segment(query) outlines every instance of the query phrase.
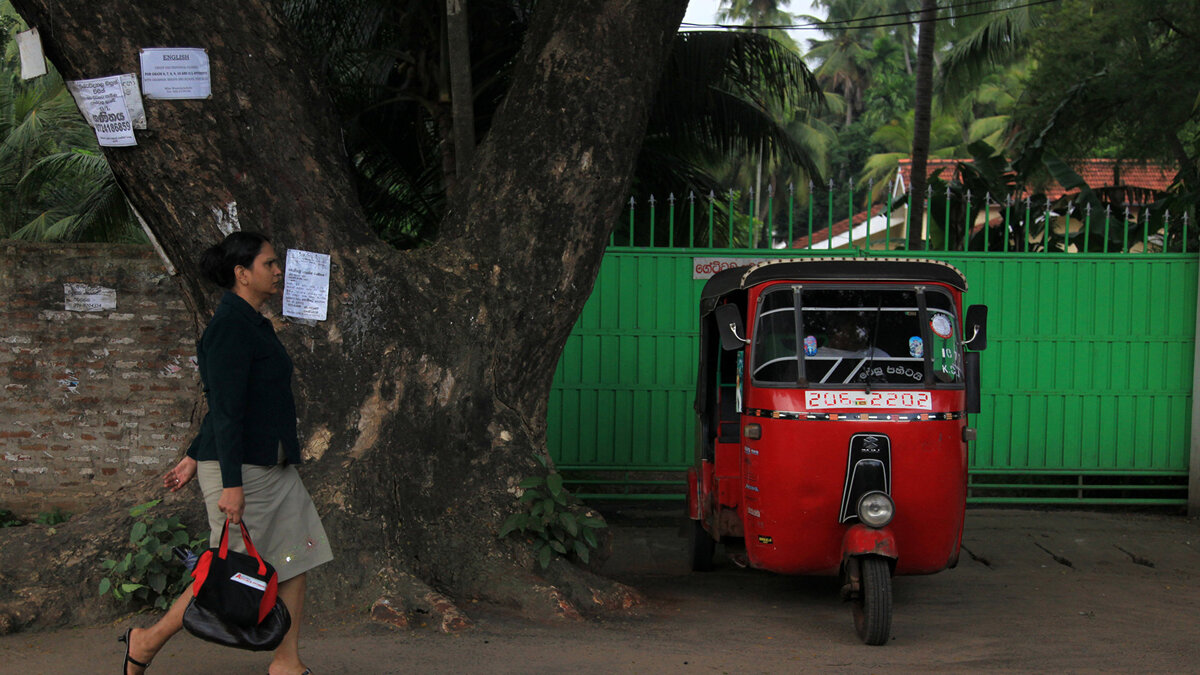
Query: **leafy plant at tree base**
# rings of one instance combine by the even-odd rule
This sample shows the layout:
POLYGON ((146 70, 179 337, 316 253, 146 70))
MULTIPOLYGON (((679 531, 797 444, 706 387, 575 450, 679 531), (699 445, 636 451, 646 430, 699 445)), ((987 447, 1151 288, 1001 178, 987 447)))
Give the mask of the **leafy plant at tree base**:
POLYGON ((39 513, 36 522, 43 525, 53 526, 67 522, 71 514, 62 510, 60 507, 55 507, 52 511, 39 513))
POLYGON ((118 560, 105 560, 101 565, 109 573, 99 584, 100 595, 111 594, 116 600, 131 601, 163 610, 190 584, 190 575, 182 565, 172 569, 173 546, 184 546, 196 550, 207 545, 208 533, 193 540, 177 516, 159 517, 148 512, 162 500, 155 500, 130 508, 130 515, 136 519, 130 531, 129 545, 131 550, 118 560))
POLYGON ((0 528, 17 527, 24 525, 24 522, 17 517, 12 511, 5 509, 0 509, 0 528))
MULTIPOLYGON (((523 479, 518 485, 525 490, 518 501, 521 509, 509 516, 501 526, 498 537, 503 538, 515 532, 535 535, 535 554, 541 567, 545 570, 556 555, 566 557, 573 555, 586 564, 589 560, 590 550, 599 547, 597 531, 607 526, 603 520, 577 502, 573 504, 569 492, 564 488, 562 475, 551 469, 546 476, 533 476, 523 479)), ((543 457, 535 456, 542 465, 547 466, 543 457)))

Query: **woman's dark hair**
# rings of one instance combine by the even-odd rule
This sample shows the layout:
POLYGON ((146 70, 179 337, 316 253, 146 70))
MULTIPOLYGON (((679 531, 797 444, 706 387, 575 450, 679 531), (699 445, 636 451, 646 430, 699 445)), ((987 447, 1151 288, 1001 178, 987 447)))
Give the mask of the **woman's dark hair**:
POLYGON ((267 237, 258 233, 237 231, 230 234, 221 242, 210 247, 203 252, 199 262, 202 273, 206 278, 222 288, 229 289, 233 287, 235 280, 234 270, 238 265, 250 268, 265 242, 270 241, 267 237))

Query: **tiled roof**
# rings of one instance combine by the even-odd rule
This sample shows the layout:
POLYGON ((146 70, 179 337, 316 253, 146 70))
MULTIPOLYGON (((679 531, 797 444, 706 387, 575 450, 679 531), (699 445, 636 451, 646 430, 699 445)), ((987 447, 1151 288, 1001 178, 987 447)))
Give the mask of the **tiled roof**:
MULTIPOLYGON (((1157 191, 1165 190, 1175 178, 1176 169, 1158 164, 1144 164, 1122 163, 1109 159, 1070 160, 1070 167, 1093 189, 1122 186, 1136 187, 1157 191)), ((971 164, 973 160, 965 159, 940 159, 930 158, 927 164, 927 176, 932 176, 940 170, 943 178, 953 178, 959 163, 971 164)), ((1056 181, 1044 187, 1048 199, 1055 200, 1067 193, 1056 181)), ((906 185, 911 184, 911 160, 902 158, 899 162, 899 170, 906 185)))

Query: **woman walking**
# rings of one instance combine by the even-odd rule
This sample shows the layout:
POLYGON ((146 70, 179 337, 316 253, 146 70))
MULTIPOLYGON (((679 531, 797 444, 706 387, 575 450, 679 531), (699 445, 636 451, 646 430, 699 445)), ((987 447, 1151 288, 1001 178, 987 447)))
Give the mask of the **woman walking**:
MULTIPOLYGON (((280 291, 282 271, 273 248, 264 235, 237 231, 204 252, 200 264, 204 276, 226 290, 198 345, 198 366, 210 409, 186 455, 164 478, 164 486, 174 493, 196 477, 203 493, 214 547, 227 517, 232 524, 245 521, 260 554, 277 569, 280 596, 290 612, 292 625, 269 666, 269 675, 305 675, 311 673, 299 657, 298 643, 308 570, 333 559, 330 546, 311 499, 300 480, 296 467, 301 461, 291 383, 292 363, 269 322, 260 312, 266 300, 280 291)), ((183 614, 192 595, 190 586, 157 623, 147 628, 131 628, 125 633, 126 653, 122 672, 126 675, 142 675, 163 645, 182 627, 183 614)), ((230 548, 244 552, 240 530, 230 527, 230 548)))

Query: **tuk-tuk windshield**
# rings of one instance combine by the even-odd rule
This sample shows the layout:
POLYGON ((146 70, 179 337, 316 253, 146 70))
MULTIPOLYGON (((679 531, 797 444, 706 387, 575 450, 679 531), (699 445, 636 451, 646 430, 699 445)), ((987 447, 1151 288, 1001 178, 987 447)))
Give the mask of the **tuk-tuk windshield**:
POLYGON ((936 289, 926 289, 922 297, 915 288, 844 288, 783 286, 762 294, 754 340, 752 377, 756 383, 767 385, 859 385, 878 384, 923 386, 961 382, 962 370, 953 302, 948 294, 936 289))

